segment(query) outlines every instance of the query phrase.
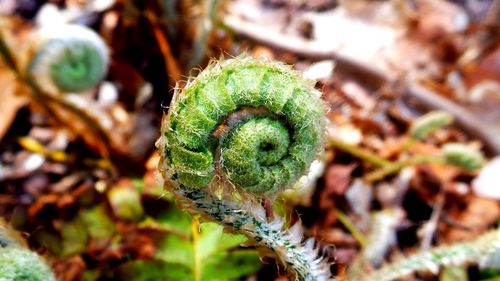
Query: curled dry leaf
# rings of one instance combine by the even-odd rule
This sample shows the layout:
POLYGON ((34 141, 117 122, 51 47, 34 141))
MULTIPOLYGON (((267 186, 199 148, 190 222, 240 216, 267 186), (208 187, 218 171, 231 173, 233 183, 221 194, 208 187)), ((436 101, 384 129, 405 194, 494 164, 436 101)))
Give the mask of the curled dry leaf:
POLYGON ((460 212, 459 216, 455 220, 461 225, 466 227, 464 228, 453 228, 447 233, 446 238, 449 241, 458 241, 471 240, 477 237, 477 233, 482 233, 488 229, 493 224, 497 221, 500 214, 500 207, 497 200, 488 199, 476 197, 473 197, 466 209, 460 212))
POLYGON ((15 77, 13 73, 12 73, 1 64, 0 65, 0 88, 2 92, 2 101, 0 104, 0 141, 9 129, 19 109, 24 106, 28 103, 28 99, 26 97, 19 94, 21 87, 17 82, 15 77))

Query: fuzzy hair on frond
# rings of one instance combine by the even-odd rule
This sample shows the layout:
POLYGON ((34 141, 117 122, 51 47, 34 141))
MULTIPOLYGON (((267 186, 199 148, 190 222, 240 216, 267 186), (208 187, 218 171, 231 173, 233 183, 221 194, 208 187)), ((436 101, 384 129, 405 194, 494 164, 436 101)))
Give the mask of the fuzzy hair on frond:
POLYGON ((32 57, 26 68, 27 73, 40 89, 49 94, 53 95, 57 93, 77 93, 86 91, 97 85, 106 75, 110 59, 109 50, 102 38, 93 30, 84 26, 73 24, 60 24, 40 27, 33 37, 33 44, 34 48, 32 57))
POLYGON ((246 234, 260 247, 270 249, 279 261, 301 281, 320 281, 335 280, 330 271, 330 263, 320 255, 320 248, 314 239, 304 239, 302 227, 299 222, 288 228, 286 220, 274 213, 270 220, 261 204, 263 198, 273 201, 280 192, 292 186, 301 177, 307 174, 312 161, 316 159, 323 147, 326 119, 324 115, 327 108, 321 100, 319 91, 314 89, 314 81, 302 78, 299 72, 282 63, 242 56, 222 61, 211 61, 208 67, 193 78, 187 80, 184 87, 176 87, 169 111, 162 121, 161 137, 156 144, 160 151, 159 171, 163 177, 165 189, 174 195, 181 207, 193 213, 202 214, 203 218, 221 223, 228 231, 246 234))
POLYGON ((441 266, 458 266, 470 263, 475 263, 482 267, 487 267, 500 268, 500 229, 495 229, 483 235, 472 241, 437 247, 432 249, 418 252, 385 265, 373 272, 360 276, 359 280, 366 281, 390 281, 402 278, 418 271, 429 271, 437 275, 441 266))
POLYGON ((296 276, 296 280, 305 281, 333 281, 338 279, 333 277, 330 270, 331 262, 322 255, 320 246, 313 238, 305 239, 300 221, 287 228, 285 219, 274 213, 271 220, 267 218, 265 209, 259 204, 253 200, 249 201, 242 200, 230 201, 225 198, 219 198, 203 189, 193 189, 183 186, 175 186, 179 183, 171 181, 166 185, 182 208, 194 214, 201 214, 204 220, 222 223, 228 232, 244 234, 252 239, 257 246, 272 250, 275 256, 290 272, 296 276))
MULTIPOLYGON (((307 168, 316 157, 323 146, 326 107, 320 99, 318 91, 314 89, 314 82, 301 77, 299 72, 284 64, 250 57, 239 57, 221 62, 214 61, 194 79, 188 79, 184 87, 176 89, 167 115, 162 126, 162 135, 163 155, 173 175, 184 184, 191 186, 207 186, 214 178, 216 171, 223 172, 221 178, 225 178, 235 186, 245 189, 254 195, 268 196, 275 195, 292 186, 294 182, 307 173, 307 168), (220 139, 218 147, 211 141, 218 126, 227 126, 226 121, 235 113, 249 109, 265 109, 267 114, 258 113, 255 117, 281 121, 258 121, 262 129, 240 134, 234 142, 244 144, 243 148, 225 147, 226 139, 235 138, 239 133, 224 134, 220 139), (265 155, 270 156, 277 149, 287 149, 287 154, 282 156, 278 162, 269 162, 268 167, 247 168, 244 163, 260 163, 260 158, 255 158, 260 143, 269 141, 273 143, 272 150, 265 155), (290 145, 283 146, 282 127, 291 128, 290 145), (225 169, 218 169, 214 166, 219 164, 225 169), (248 145, 255 145, 250 151, 248 145), (220 153, 214 153, 216 148, 220 153), (255 137, 260 133, 262 137, 255 137), (263 134, 263 130, 269 133, 263 134)), ((244 127, 237 124, 234 131, 244 127)), ((252 118, 242 118, 241 122, 246 121, 252 118)))

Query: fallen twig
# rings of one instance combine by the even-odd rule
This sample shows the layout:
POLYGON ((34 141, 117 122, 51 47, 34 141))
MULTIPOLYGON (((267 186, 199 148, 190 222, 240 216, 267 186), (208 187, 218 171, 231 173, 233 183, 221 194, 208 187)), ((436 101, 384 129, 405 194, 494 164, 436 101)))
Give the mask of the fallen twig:
POLYGON ((407 82, 403 97, 412 97, 416 99, 425 107, 433 109, 438 109, 446 111, 453 115, 457 123, 466 131, 472 135, 477 137, 482 140, 487 150, 494 155, 500 154, 500 127, 489 124, 484 122, 461 106, 460 106, 449 100, 420 85, 415 82, 407 82))

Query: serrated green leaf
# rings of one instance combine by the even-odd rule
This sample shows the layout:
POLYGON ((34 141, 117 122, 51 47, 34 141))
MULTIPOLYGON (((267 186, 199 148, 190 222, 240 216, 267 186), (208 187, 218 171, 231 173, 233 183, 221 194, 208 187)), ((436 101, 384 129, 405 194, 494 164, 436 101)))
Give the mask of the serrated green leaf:
MULTIPOLYGON (((232 234, 223 232, 223 227, 215 223, 202 223, 199 228, 200 230, 198 242, 194 239, 195 248, 194 246, 195 255, 201 257, 196 262, 202 263, 194 266, 203 269, 199 274, 202 281, 225 281, 236 280, 243 276, 250 274, 258 270, 261 264, 258 256, 255 250, 244 250, 235 248, 248 240, 245 236, 232 234)), ((196 228, 192 228, 192 231, 196 231, 196 228)), ((194 238, 197 235, 193 234, 194 238)))
POLYGON ((185 267, 189 270, 190 278, 181 280, 208 281, 232 281, 255 272, 259 269, 261 264, 257 252, 254 250, 237 249, 239 245, 247 240, 246 236, 224 233, 222 226, 215 223, 204 223, 200 225, 195 221, 190 230, 190 239, 186 239, 175 235, 167 235, 159 247, 156 254, 156 258, 167 263, 185 267))
POLYGON ((183 265, 189 268, 192 268, 194 258, 193 255, 193 246, 191 241, 187 240, 175 235, 167 235, 157 250, 156 257, 160 260, 171 263, 183 265))
POLYGON ((226 252, 212 256, 204 265, 203 280, 206 281, 233 280, 237 280, 243 276, 249 275, 256 272, 261 266, 259 257, 254 250, 236 250, 238 251, 226 252))
POLYGON ((159 224, 166 229, 171 229, 175 231, 175 232, 179 232, 184 234, 188 237, 190 236, 190 232, 192 217, 187 213, 175 207, 172 207, 163 212, 159 216, 155 217, 155 221, 159 224))
POLYGON ((138 260, 129 262, 121 266, 119 272, 119 280, 128 281, 189 281, 193 281, 192 277, 190 274, 189 268, 156 260, 157 261, 142 261, 138 260))

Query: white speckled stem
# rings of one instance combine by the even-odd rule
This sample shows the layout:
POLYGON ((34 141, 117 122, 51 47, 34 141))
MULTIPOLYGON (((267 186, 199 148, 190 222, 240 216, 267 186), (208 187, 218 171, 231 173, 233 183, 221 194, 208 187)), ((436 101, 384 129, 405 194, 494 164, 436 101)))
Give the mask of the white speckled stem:
POLYGON ((294 273, 298 281, 310 281, 337 280, 331 275, 329 267, 331 265, 323 259, 319 254, 314 239, 308 239, 304 241, 302 233, 302 228, 300 224, 296 224, 288 229, 283 230, 284 221, 275 215, 275 220, 267 221, 264 209, 258 204, 248 202, 244 203, 239 203, 220 199, 206 191, 202 189, 195 189, 183 186, 178 188, 171 190, 180 202, 186 209, 201 213, 206 215, 230 228, 231 230, 245 234, 259 244, 272 250, 288 269, 294 273))
POLYGON ((459 265, 467 263, 477 263, 482 267, 498 267, 500 264, 500 230, 494 230, 483 235, 474 241, 455 244, 454 245, 438 247, 430 250, 416 253, 398 261, 386 265, 370 274, 364 276, 359 280, 368 281, 391 281, 409 275, 414 272, 424 270, 428 270, 434 273, 438 272, 440 266, 459 265))

